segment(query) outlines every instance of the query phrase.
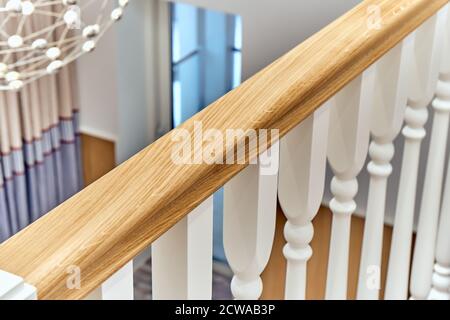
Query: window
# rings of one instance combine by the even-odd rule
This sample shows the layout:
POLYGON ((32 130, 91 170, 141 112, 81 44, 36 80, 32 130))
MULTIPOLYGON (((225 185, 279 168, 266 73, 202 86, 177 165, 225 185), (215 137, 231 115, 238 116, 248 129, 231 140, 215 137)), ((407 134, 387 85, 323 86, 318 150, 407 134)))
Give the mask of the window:
POLYGON ((188 4, 174 3, 171 7, 172 41, 172 85, 173 125, 177 126, 241 83, 241 52, 242 44, 241 21, 240 17, 199 8, 188 4))

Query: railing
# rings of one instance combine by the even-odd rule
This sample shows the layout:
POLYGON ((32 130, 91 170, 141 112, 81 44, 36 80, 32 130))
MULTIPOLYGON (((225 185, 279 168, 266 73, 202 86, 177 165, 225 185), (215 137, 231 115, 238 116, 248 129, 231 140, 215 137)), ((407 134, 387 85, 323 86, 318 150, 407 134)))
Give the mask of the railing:
MULTIPOLYGON (((403 132, 405 143, 386 293, 386 299, 408 299, 411 244, 420 148, 428 115, 427 107, 435 92, 433 129, 410 283, 411 296, 416 299, 449 298, 450 270, 450 178, 448 178, 439 226, 440 203, 450 111, 450 27, 448 0, 367 0, 192 118, 175 131, 165 136, 0 246, 0 290, 0 297, 22 299, 37 297, 41 299, 124 298, 132 298, 132 270, 129 262, 151 244, 154 299, 211 299, 212 227, 212 194, 225 184, 224 241, 228 261, 235 275, 231 284, 234 297, 238 299, 259 299, 262 289, 261 273, 268 262, 274 236, 277 195, 288 220, 285 229, 286 244, 284 254, 287 260, 286 299, 305 299, 307 262, 313 253, 309 245, 314 231, 311 222, 319 208, 323 194, 327 157, 334 173, 331 189, 334 197, 330 204, 333 214, 333 221, 326 293, 327 299, 346 299, 347 293, 350 218, 356 207, 353 199, 358 190, 357 177, 369 152, 371 159, 368 169, 371 176, 358 293, 359 299, 377 299, 387 179, 392 171, 393 143, 405 121, 403 132), (224 136, 227 129, 240 129, 245 134, 225 145, 216 140, 209 145, 215 153, 210 164, 177 164, 173 159, 174 137, 183 129, 194 139, 200 123, 204 133, 209 129, 224 136), (282 139, 260 147, 248 141, 249 133, 264 129, 278 129, 282 139), (224 155, 238 157, 241 145, 246 145, 246 164, 221 164, 224 155), (248 165, 257 152, 263 154, 256 165, 248 165), (268 171, 264 164, 269 156, 273 161, 268 171)), ((195 154, 202 146, 188 141, 183 146, 195 154)))

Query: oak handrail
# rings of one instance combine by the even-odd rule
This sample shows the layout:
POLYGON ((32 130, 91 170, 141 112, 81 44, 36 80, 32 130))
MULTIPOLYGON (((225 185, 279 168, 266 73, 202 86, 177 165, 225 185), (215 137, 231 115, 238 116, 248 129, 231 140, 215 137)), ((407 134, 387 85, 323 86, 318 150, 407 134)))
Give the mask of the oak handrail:
MULTIPOLYGON (((246 165, 176 165, 171 160, 171 133, 169 133, 4 243, 0 245, 0 269, 21 276, 29 283, 37 287, 39 299, 74 299, 83 298, 137 255, 208 197, 243 169, 246 165), (74 266, 81 269, 81 289, 72 291, 65 285, 69 269, 74 266)), ((252 129, 279 129, 282 137, 311 114, 326 101, 445 5, 449 0, 366 0, 232 91, 180 126, 192 132, 195 121, 202 121, 204 130, 212 128, 224 131, 229 128, 252 129), (368 28, 369 10, 374 4, 380 8, 381 29, 368 28)))

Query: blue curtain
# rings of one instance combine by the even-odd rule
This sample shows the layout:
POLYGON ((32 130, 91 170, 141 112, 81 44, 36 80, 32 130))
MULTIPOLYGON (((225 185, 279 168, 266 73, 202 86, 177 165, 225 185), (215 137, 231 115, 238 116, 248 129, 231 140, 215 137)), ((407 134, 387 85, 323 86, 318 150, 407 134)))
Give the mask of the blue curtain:
POLYGON ((80 143, 78 131, 78 111, 73 87, 74 75, 69 69, 65 69, 60 75, 45 78, 23 88, 21 92, 13 93, 0 92, 0 242, 4 241, 42 216, 80 190, 83 184, 81 170, 80 143))

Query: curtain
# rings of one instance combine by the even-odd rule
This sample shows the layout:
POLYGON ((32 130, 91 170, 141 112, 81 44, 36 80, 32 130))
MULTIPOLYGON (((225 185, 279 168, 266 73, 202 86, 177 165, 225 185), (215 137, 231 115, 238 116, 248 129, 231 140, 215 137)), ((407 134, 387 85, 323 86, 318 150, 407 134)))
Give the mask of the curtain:
POLYGON ((31 223, 80 190, 83 184, 81 169, 80 144, 78 129, 78 106, 74 85, 75 69, 70 65, 60 71, 57 75, 47 76, 26 86, 19 92, 0 92, 0 243, 31 223))
MULTIPOLYGON (((81 169, 80 144, 78 129, 78 108, 75 67, 71 64, 65 67, 56 74, 44 77, 25 86, 18 92, 0 92, 0 242, 10 237, 79 191, 83 185, 81 169)), ((29 35, 34 31, 45 29, 54 22, 56 18, 48 15, 35 15, 24 22, 22 32, 29 35)), ((47 41, 54 41, 65 31, 66 26, 62 25, 47 34, 47 41)), ((11 33, 18 29, 13 19, 3 27, 11 33)), ((62 12, 61 6, 52 5, 54 13, 62 12)), ((24 53, 18 52, 15 57, 20 59, 24 53)), ((66 36, 73 36, 70 29, 66 36)))

